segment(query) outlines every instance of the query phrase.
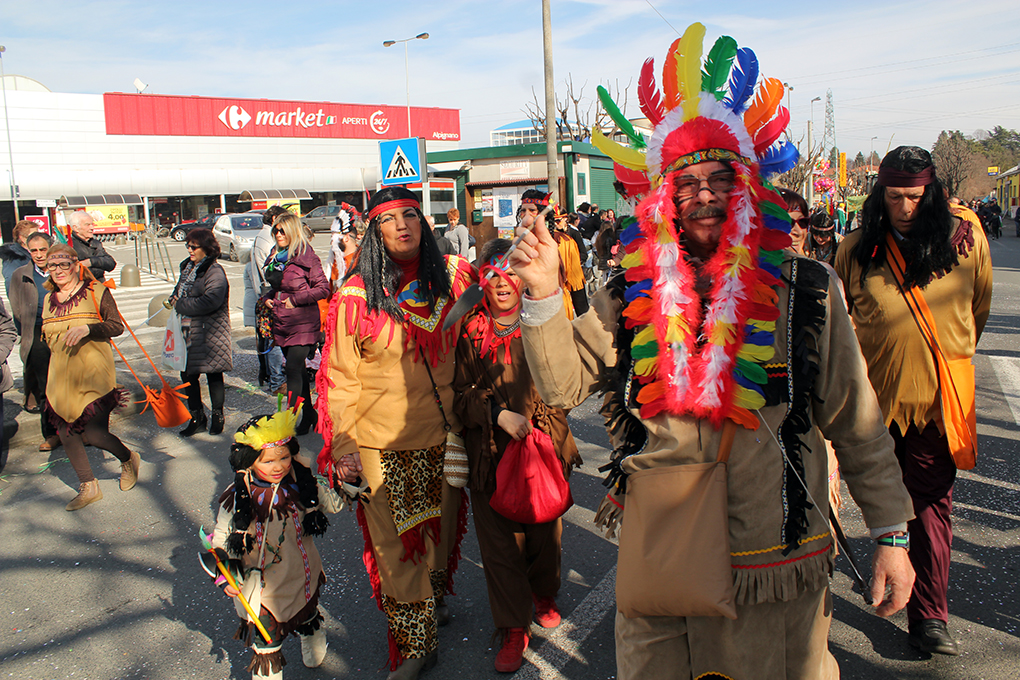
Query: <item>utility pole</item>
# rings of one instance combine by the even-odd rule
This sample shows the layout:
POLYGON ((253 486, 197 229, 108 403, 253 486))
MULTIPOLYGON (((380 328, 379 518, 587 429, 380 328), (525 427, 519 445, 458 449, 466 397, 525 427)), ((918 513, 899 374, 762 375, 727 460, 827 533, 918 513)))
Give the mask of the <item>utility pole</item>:
POLYGON ((559 190, 557 155, 557 146, 556 105, 554 87, 550 0, 542 0, 543 22, 543 43, 545 94, 545 126, 548 186, 551 193, 550 200, 560 202, 559 190))

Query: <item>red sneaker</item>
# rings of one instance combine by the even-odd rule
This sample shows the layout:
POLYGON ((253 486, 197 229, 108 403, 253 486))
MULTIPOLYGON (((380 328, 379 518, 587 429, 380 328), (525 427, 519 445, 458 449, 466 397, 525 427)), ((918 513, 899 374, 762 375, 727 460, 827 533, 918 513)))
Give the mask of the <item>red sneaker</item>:
POLYGON ((504 673, 509 673, 517 671, 523 663, 523 653, 529 643, 529 637, 523 628, 511 628, 506 631, 501 648, 497 654, 495 661, 495 670, 504 673))
POLYGON ((544 628, 555 628, 561 623, 561 616, 554 598, 552 597, 540 597, 532 595, 535 606, 535 620, 544 628))

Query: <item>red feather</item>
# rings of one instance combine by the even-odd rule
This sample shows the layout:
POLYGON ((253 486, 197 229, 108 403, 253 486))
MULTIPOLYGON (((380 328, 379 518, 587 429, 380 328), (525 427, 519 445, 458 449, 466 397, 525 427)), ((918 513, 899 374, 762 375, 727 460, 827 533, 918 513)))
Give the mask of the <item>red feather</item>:
POLYGON ((790 120, 790 111, 785 107, 780 106, 777 115, 770 121, 763 126, 752 136, 755 144, 755 153, 760 156, 763 153, 777 140, 789 124, 790 120))
POLYGON ((661 96, 656 84, 654 72, 654 57, 648 57, 642 66, 638 85, 638 97, 641 110, 653 125, 659 125, 664 115, 661 96))
POLYGON ((632 197, 647 194, 650 189, 650 183, 645 173, 627 168, 619 164, 614 162, 614 170, 616 178, 624 185, 627 197, 632 197))

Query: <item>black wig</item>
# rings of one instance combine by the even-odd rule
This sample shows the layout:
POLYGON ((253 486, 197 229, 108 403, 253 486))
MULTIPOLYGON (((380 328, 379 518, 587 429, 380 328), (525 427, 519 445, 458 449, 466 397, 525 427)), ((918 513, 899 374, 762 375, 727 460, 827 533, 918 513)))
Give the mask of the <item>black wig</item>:
MULTIPOLYGON (((403 322, 404 316, 396 301, 402 276, 402 270, 385 249, 379 225, 379 215, 371 219, 361 243, 358 258, 345 277, 359 275, 364 283, 368 310, 386 313, 395 320, 403 322)), ((419 293, 433 309, 439 297, 450 296, 451 282, 444 257, 440 251, 433 232, 420 209, 415 208, 420 224, 419 267, 418 271, 419 293)), ((404 199, 418 200, 413 193, 402 187, 387 187, 376 193, 369 204, 368 211, 385 202, 404 199)))
MULTIPOLYGON (((931 183, 925 186, 909 236, 898 243, 907 264, 903 282, 907 288, 916 287, 924 288, 933 278, 944 275, 958 262, 958 253, 951 240, 956 221, 950 212, 941 183, 936 176, 931 183)), ((885 236, 892 228, 885 205, 885 187, 877 183, 864 202, 860 215, 862 235, 852 256, 862 266, 861 285, 872 265, 881 266, 887 257, 885 236)), ((918 173, 934 165, 930 154, 920 147, 900 146, 886 155, 880 167, 911 173, 918 173)))

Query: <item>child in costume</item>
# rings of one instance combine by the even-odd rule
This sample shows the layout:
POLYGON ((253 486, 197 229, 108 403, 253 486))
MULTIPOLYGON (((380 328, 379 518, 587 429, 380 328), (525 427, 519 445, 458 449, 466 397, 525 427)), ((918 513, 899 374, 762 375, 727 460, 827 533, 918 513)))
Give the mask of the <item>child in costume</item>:
MULTIPOLYGON (((536 391, 525 357, 520 328, 520 281, 512 271, 498 270, 485 289, 483 308, 467 319, 457 345, 454 409, 459 413, 465 427, 464 436, 470 471, 468 484, 493 620, 502 641, 494 663, 498 672, 515 672, 522 664, 522 655, 528 644, 532 610, 539 625, 548 629, 559 625, 560 615, 555 600, 561 584, 561 518, 534 524, 515 521, 500 514, 490 504, 496 491, 496 470, 511 441, 524 439, 535 428, 549 435, 565 476, 582 461, 567 423, 567 411, 547 406, 536 391)), ((493 239, 484 245, 479 261, 482 278, 511 246, 507 239, 493 239)))
MULTIPOLYGON (((300 637, 304 666, 317 668, 324 659, 327 643, 320 626, 323 618, 317 607, 320 589, 326 578, 312 536, 322 535, 329 523, 322 511, 336 512, 335 494, 317 484, 306 460, 297 456, 300 447, 294 433, 300 407, 296 406, 270 415, 256 416, 240 427, 235 435, 229 459, 236 478, 217 500, 220 505, 212 545, 225 550, 230 559, 230 570, 241 578, 236 578, 243 594, 272 640, 268 641, 259 633, 240 602, 234 601, 239 615, 244 619, 235 638, 251 643, 254 653, 249 667, 253 680, 268 679, 281 680, 285 660, 281 650, 284 639, 293 631, 300 637)), ((236 598, 239 591, 227 584, 226 595, 236 598)))

